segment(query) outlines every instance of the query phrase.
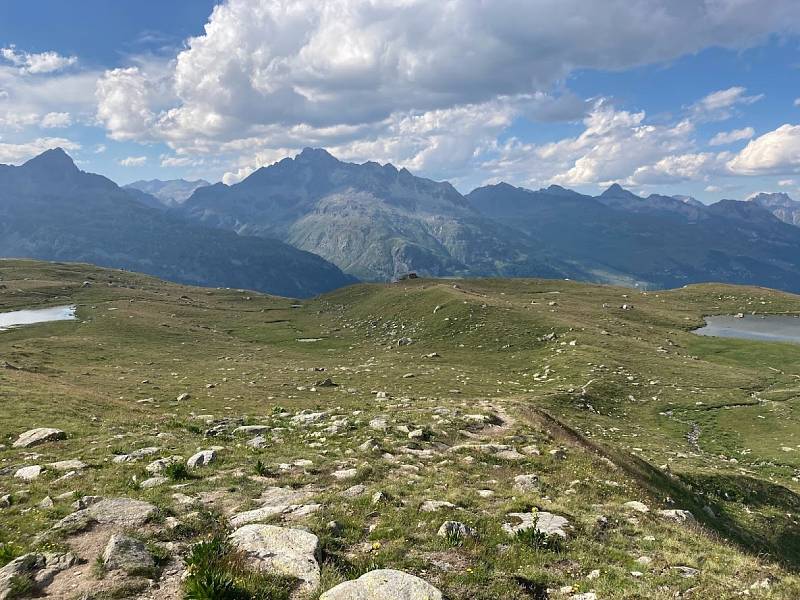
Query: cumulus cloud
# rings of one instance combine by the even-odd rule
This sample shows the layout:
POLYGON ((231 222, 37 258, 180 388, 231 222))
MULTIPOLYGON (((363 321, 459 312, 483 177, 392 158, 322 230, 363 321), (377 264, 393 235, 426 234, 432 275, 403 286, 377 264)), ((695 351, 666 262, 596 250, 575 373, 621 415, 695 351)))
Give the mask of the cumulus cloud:
POLYGON ((734 173, 742 175, 758 175, 788 173, 797 172, 800 168, 800 125, 784 124, 776 129, 750 141, 745 148, 728 162, 729 169, 734 173))
POLYGON ((731 144, 732 143, 743 140, 750 139, 754 136, 755 130, 751 127, 748 127, 740 129, 733 130, 726 132, 721 132, 712 137, 708 145, 714 146, 731 144))
POLYGON ((777 182, 780 187, 792 187, 797 185, 797 184, 796 180, 792 179, 784 179, 777 182))
POLYGON ((130 167, 139 167, 144 165, 147 161, 147 156, 130 156, 118 161, 119 166, 130 167))
POLYGON ((17 67, 21 73, 32 74, 45 74, 60 71, 77 63, 77 57, 73 56, 64 56, 52 51, 38 53, 19 52, 13 44, 6 47, 0 48, 0 57, 17 67))
MULTIPOLYGON (((711 45, 740 48, 756 43, 771 33, 794 30, 800 23, 800 6, 792 2, 760 2, 756 0, 616 0, 588 4, 581 0, 499 0, 490 3, 456 0, 444 4, 422 0, 229 0, 215 8, 202 35, 190 39, 175 61, 171 79, 176 98, 171 107, 157 111, 150 102, 153 82, 143 73, 108 72, 98 88, 99 116, 114 137, 121 139, 157 137, 177 147, 202 146, 207 141, 229 141, 263 134, 263 128, 307 126, 313 129, 378 123, 412 111, 422 113, 493 101, 501 98, 549 91, 575 69, 621 69, 670 59, 711 45), (123 109, 120 99, 132 99, 124 118, 115 118, 108 105, 123 109)), ((585 107, 575 98, 572 108, 562 115, 567 103, 540 108, 541 118, 579 118, 585 107)))
POLYGON ((43 137, 24 143, 6 143, 0 142, 0 163, 7 164, 18 164, 24 162, 45 151, 52 148, 60 147, 67 151, 75 151, 81 148, 80 144, 64 138, 43 137))
POLYGON ((716 91, 707 95, 692 106, 695 117, 707 120, 724 120, 732 117, 736 108, 752 104, 764 98, 764 94, 750 95, 746 95, 747 89, 741 86, 735 86, 722 90, 716 91))

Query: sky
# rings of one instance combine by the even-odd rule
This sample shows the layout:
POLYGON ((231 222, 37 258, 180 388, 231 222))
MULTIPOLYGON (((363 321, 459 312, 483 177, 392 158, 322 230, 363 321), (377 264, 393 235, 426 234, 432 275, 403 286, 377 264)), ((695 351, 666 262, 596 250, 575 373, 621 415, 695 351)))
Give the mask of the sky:
POLYGON ((800 3, 795 0, 318 0, 80 0, 34 0, 0 3, 0 163, 18 164, 51 147, 62 146, 83 170, 100 173, 122 184, 139 179, 201 178, 233 184, 255 170, 308 147, 323 147, 342 160, 390 162, 422 176, 450 181, 462 191, 501 181, 533 189, 555 184, 595 194, 614 182, 640 193, 686 194, 708 203, 723 198, 743 199, 758 191, 783 191, 800 200, 800 3))

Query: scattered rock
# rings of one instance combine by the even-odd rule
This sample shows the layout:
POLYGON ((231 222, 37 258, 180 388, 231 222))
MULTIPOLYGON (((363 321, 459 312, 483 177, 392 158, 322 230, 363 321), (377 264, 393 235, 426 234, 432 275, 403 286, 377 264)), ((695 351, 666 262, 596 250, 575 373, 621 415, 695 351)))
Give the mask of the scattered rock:
POLYGON ((358 473, 357 469, 353 468, 344 469, 338 470, 332 473, 333 477, 338 480, 342 480, 351 479, 356 477, 358 473))
POLYGON ((20 448, 27 448, 48 442, 66 439, 66 433, 58 429, 52 428, 35 428, 22 433, 13 444, 13 447, 20 448))
POLYGON ((320 586, 320 569, 317 559, 319 548, 319 541, 316 535, 300 529, 284 528, 270 525, 250 524, 237 529, 230 537, 233 544, 247 556, 247 560, 251 567, 264 572, 293 577, 301 581, 301 592, 312 593, 320 586))
POLYGON ((141 482, 140 487, 143 489, 150 489, 164 484, 168 482, 168 478, 160 476, 155 476, 145 480, 141 482))
POLYGON ((320 600, 443 600, 441 592, 420 578, 404 572, 390 569, 379 569, 367 573, 355 580, 345 582, 334 587, 321 595, 320 600))

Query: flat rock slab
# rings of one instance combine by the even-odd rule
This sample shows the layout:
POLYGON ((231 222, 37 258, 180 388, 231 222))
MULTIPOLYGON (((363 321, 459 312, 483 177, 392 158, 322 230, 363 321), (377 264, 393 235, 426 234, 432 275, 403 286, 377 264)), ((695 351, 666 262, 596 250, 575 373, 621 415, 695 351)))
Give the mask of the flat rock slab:
POLYGON ((35 428, 22 433, 13 444, 13 447, 20 448, 27 448, 48 442, 66 439, 66 433, 58 429, 52 428, 35 428))
POLYGON ((534 528, 539 532, 548 536, 556 535, 564 539, 568 537, 567 531, 570 527, 570 523, 566 518, 544 511, 540 511, 535 513, 511 513, 507 516, 520 520, 519 524, 505 523, 502 529, 511 535, 515 535, 519 532, 534 528))
POLYGON ((292 577, 301 582, 300 591, 310 593, 316 590, 320 583, 320 569, 317 559, 319 548, 319 541, 316 535, 303 530, 258 524, 249 524, 238 529, 229 537, 234 545, 246 554, 248 563, 255 569, 274 574, 292 577))
POLYGON ((53 529, 76 532, 84 529, 94 523, 127 527, 140 527, 157 514, 157 508, 152 504, 142 501, 125 498, 101 499, 86 508, 65 517, 55 525, 53 529))
POLYGON ((49 584, 58 573, 69 568, 78 562, 77 557, 71 553, 62 554, 48 553, 29 553, 12 560, 0 570, 0 600, 10 599, 15 591, 14 582, 19 578, 26 578, 32 582, 32 592, 38 592, 49 584))
POLYGON ((260 497, 262 504, 260 508, 242 512, 235 515, 229 520, 233 527, 240 527, 247 524, 259 522, 280 514, 291 513, 303 508, 305 501, 313 496, 314 492, 310 490, 297 490, 289 488, 275 487, 267 487, 260 497))
POLYGON ((65 460, 47 464, 47 466, 55 470, 60 471, 80 470, 84 469, 89 465, 79 460, 65 460))
POLYGON ((342 583, 322 594, 319 600, 443 600, 441 592, 420 578, 404 572, 390 569, 379 569, 367 573, 355 580, 342 583))

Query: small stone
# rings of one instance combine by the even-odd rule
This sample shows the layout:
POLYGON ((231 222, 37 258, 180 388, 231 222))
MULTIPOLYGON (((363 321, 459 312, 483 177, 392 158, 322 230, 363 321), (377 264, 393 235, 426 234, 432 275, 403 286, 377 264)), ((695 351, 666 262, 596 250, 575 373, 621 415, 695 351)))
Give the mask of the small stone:
POLYGON ((181 393, 181 394, 177 396, 176 400, 180 402, 187 400, 191 398, 191 395, 188 393, 181 393))
POLYGON ((357 469, 353 468, 345 469, 338 470, 332 473, 333 477, 338 480, 344 480, 351 479, 356 477, 358 473, 357 469))
POLYGON ((533 474, 522 474, 524 475, 519 475, 514 478, 514 490, 521 492, 531 492, 539 489, 539 480, 537 475, 533 474))
POLYGON ((649 512, 649 507, 645 504, 639 501, 630 501, 623 504, 623 508, 624 507, 643 514, 649 512))
POLYGON ((155 476, 145 480, 141 482, 140 487, 143 489, 150 489, 164 484, 170 481, 165 477, 159 476, 155 476))

